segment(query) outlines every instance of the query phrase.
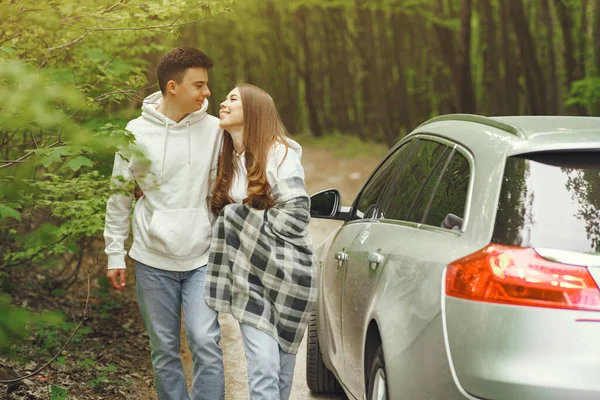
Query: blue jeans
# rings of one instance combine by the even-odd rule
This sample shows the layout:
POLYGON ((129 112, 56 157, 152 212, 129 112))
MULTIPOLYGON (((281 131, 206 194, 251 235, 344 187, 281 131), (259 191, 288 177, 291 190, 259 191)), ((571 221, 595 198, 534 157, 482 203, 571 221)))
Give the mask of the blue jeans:
POLYGON ((219 345, 221 335, 217 312, 208 307, 204 299, 205 267, 185 272, 168 271, 150 267, 141 263, 136 262, 136 289, 140 311, 150 338, 151 356, 159 400, 191 400, 187 388, 180 355, 181 311, 183 307, 185 329, 193 359, 194 369, 192 387, 192 399, 197 400, 219 400, 224 398, 224 373, 222 351, 219 345))
POLYGON ((250 396, 251 400, 288 400, 291 392, 295 365, 296 355, 282 351, 277 342, 273 337, 256 328, 249 325, 240 324, 247 362, 250 396))

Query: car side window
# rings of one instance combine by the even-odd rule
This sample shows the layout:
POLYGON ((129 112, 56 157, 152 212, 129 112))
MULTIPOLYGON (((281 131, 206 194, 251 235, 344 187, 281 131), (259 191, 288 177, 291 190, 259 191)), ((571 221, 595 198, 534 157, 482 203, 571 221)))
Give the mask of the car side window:
POLYGON ((471 175, 470 165, 466 157, 457 151, 454 151, 450 161, 442 176, 434 196, 430 200, 422 223, 448 229, 462 231, 465 212, 471 175))
POLYGON ((386 219, 390 219, 415 222, 420 223, 424 215, 427 203, 434 191, 443 169, 447 164, 452 149, 445 145, 434 141, 420 139, 412 156, 398 173, 392 185, 388 189, 383 210, 386 219))
POLYGON ((384 193, 400 167, 410 153, 413 146, 413 142, 408 142, 399 148, 383 162, 371 177, 361 191, 355 204, 352 219, 372 219, 385 218, 381 202, 383 198, 382 194, 384 193))

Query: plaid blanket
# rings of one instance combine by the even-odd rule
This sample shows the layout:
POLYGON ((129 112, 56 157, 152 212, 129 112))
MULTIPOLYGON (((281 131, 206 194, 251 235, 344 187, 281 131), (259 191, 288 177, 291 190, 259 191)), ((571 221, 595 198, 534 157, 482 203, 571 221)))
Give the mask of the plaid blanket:
POLYGON ((209 306, 217 311, 230 313, 241 323, 253 326, 274 337, 285 352, 296 354, 308 322, 309 312, 313 307, 316 298, 315 275, 315 260, 308 232, 310 202, 302 178, 292 177, 278 182, 271 191, 277 205, 266 210, 257 210, 239 203, 227 205, 221 212, 213 228, 205 286, 205 298, 209 306))

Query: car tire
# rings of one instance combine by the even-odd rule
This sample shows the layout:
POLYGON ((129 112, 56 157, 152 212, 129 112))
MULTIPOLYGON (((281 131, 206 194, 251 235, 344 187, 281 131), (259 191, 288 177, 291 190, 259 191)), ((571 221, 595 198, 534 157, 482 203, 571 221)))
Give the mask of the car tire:
POLYGON ((311 393, 320 393, 327 394, 342 393, 343 391, 335 376, 325 365, 322 358, 317 334, 316 313, 314 309, 310 315, 307 336, 307 351, 306 368, 307 384, 311 393))
POLYGON ((388 399, 389 397, 388 393, 387 376, 385 368, 385 362, 382 345, 379 345, 376 350, 369 369, 369 375, 367 397, 368 400, 373 400, 388 399))

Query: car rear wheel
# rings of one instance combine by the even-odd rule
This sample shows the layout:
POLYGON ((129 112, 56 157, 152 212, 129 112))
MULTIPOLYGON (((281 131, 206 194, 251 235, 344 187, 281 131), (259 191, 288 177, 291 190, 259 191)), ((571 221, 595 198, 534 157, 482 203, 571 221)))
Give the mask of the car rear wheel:
POLYGON ((387 378, 385 368, 385 363, 382 346, 379 345, 371 362, 368 386, 368 400, 388 400, 388 393, 387 378))
POLYGON ((342 389, 335 376, 325 365, 322 358, 319 345, 317 333, 316 313, 313 309, 310 316, 307 335, 307 360, 306 364, 307 372, 307 384, 311 392, 316 393, 343 393, 342 389))

